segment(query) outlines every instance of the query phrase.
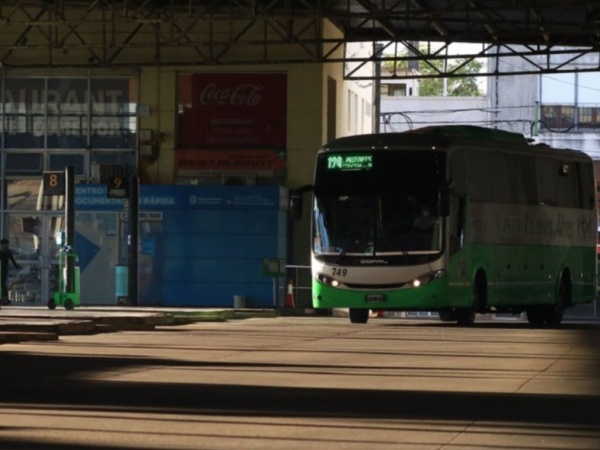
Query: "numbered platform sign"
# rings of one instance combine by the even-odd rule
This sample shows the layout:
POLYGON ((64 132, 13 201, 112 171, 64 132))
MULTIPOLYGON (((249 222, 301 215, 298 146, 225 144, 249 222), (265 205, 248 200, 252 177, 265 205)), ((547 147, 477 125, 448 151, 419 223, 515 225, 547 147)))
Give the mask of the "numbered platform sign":
POLYGON ((43 196, 61 195, 65 195, 65 172, 43 172, 43 196))
POLYGON ((107 178, 107 198, 128 198, 128 181, 126 177, 115 176, 107 178))

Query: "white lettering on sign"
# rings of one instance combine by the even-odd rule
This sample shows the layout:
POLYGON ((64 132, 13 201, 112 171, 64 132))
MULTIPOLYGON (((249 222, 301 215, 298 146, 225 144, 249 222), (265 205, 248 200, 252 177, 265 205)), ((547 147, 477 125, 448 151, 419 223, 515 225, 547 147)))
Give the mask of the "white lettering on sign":
POLYGON ((76 194, 81 195, 104 195, 106 194, 106 190, 105 188, 97 187, 90 187, 76 186, 76 194))
POLYGON ((76 90, 69 90, 62 93, 57 90, 48 90, 45 98, 43 90, 33 89, 29 90, 25 89, 20 89, 15 92, 6 88, 5 93, 6 113, 33 114, 44 114, 45 100, 47 98, 48 114, 67 114, 86 115, 90 101, 93 115, 115 115, 119 113, 120 106, 124 100, 124 93, 118 90, 101 90, 90 96, 88 92, 80 92, 76 90))
POLYGON ((75 137, 87 136, 89 129, 94 137, 106 137, 129 136, 134 130, 131 121, 131 117, 126 114, 119 115, 120 110, 131 106, 127 101, 127 93, 118 89, 111 89, 99 90, 92 93, 76 89, 71 89, 63 91, 52 89, 47 90, 22 88, 13 90, 9 89, 4 90, 5 111, 8 115, 7 120, 7 132, 11 135, 16 135, 20 133, 29 133, 37 137, 57 135, 75 137), (29 115, 30 126, 25 120, 24 115, 29 115), (90 124, 89 111, 90 107, 92 115, 90 124))
MULTIPOLYGON (((33 135, 40 137, 46 134, 50 136, 54 135, 75 136, 73 137, 86 136, 88 127, 86 117, 72 117, 50 116, 46 118, 43 116, 34 116, 31 130, 33 135)), ((92 134, 96 136, 105 137, 127 135, 131 132, 124 118, 107 116, 96 116, 92 122, 91 126, 92 134)), ((23 131, 14 118, 9 118, 9 134, 15 134, 23 131)))
POLYGON ((86 197, 82 198, 75 198, 75 206, 97 206, 116 205, 120 205, 123 201, 120 199, 112 198, 94 197, 86 197))
POLYGON ((140 204, 143 205, 153 205, 151 206, 161 205, 172 206, 176 204, 175 198, 171 197, 142 197, 140 200, 140 204))
POLYGON ((219 205, 222 203, 223 199, 219 197, 199 197, 195 195, 191 195, 189 198, 189 204, 193 206, 200 205, 219 205))
POLYGON ((203 90, 200 95, 200 105, 219 105, 242 106, 259 106, 262 99, 262 91, 265 85, 245 83, 233 88, 220 88, 214 83, 209 83, 203 90))

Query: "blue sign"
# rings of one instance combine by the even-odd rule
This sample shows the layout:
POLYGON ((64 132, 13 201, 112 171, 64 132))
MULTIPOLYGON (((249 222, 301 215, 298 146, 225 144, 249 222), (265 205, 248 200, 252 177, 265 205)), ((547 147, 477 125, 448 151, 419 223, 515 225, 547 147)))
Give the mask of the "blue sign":
MULTIPOLYGON (((187 186, 165 185, 141 185, 140 190, 140 196, 139 203, 140 209, 154 210, 197 209, 201 210, 212 209, 225 210, 229 209, 236 210, 244 209, 253 210, 278 210, 280 206, 280 193, 272 186, 258 187, 236 186, 187 186)), ((111 210, 118 211, 124 209, 125 204, 123 199, 108 198, 106 185, 77 185, 75 189, 75 210, 111 210)))

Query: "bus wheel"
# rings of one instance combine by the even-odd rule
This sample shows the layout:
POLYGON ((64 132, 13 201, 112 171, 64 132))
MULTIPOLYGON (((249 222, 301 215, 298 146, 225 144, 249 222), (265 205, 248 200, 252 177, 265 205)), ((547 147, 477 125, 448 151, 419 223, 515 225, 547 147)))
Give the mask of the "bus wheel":
POLYGON ((352 323, 356 323, 363 324, 367 323, 369 316, 369 309, 350 308, 349 311, 350 322, 352 323))
POLYGON ((568 274, 564 273, 561 280, 557 294, 557 297, 554 305, 548 307, 546 311, 546 321, 548 325, 558 325, 562 322, 564 309, 571 301, 571 283, 568 274))
POLYGON ((564 308, 571 302, 571 285, 569 275, 566 273, 563 275, 558 289, 556 301, 553 305, 534 306, 527 309, 527 316, 529 324, 534 326, 551 325, 549 326, 558 325, 562 322, 564 308))
POLYGON ((476 312, 484 306, 486 299, 486 282, 485 275, 480 271, 476 275, 473 287, 472 298, 472 303, 470 307, 464 308, 456 308, 456 319, 459 326, 470 326, 474 324, 476 312))

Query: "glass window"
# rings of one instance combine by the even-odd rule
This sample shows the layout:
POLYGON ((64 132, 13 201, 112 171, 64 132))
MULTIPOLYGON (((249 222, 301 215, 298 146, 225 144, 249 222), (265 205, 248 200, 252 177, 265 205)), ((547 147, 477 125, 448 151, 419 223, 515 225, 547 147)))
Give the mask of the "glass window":
POLYGON ((389 87, 389 94, 387 95, 394 96, 406 96, 407 94, 406 84, 390 84, 389 87))
POLYGON ((91 156, 91 178, 97 182, 102 182, 106 181, 106 177, 117 176, 128 176, 135 173, 135 161, 136 163, 135 153, 131 152, 93 152, 91 156))
POLYGON ((518 155, 507 155, 512 160, 511 167, 516 171, 513 175, 515 197, 516 203, 520 204, 535 205, 539 203, 537 193, 535 169, 535 161, 533 157, 518 155))
POLYGON ((582 206, 578 170, 578 164, 574 163, 568 163, 557 160, 549 159, 536 159, 536 175, 538 195, 538 203, 551 206, 578 208, 582 206))
POLYGON ((5 115, 4 144, 5 148, 44 148, 46 131, 45 106, 45 80, 32 78, 6 78, 5 83, 5 115))
POLYGON ((577 208, 582 208, 578 168, 578 164, 574 163, 569 163, 555 162, 556 183, 555 186, 557 193, 557 204, 562 207, 577 208))
POLYGON ((536 181, 537 187, 538 203, 549 206, 557 206, 556 178, 558 177, 559 171, 558 162, 548 159, 536 159, 536 181))
POLYGON ((581 107, 579 108, 578 109, 578 116, 579 122, 583 124, 586 123, 590 123, 592 120, 592 111, 593 109, 589 107, 581 107))
POLYGON ((33 215, 12 214, 7 217, 9 226, 7 236, 10 241, 10 247, 18 261, 27 260, 38 260, 39 255, 42 219, 39 216, 33 215))
POLYGON ((89 147, 111 149, 135 149, 137 145, 137 79, 127 77, 93 78, 56 77, 52 78, 9 78, 5 80, 4 115, 2 126, 5 148, 41 148, 62 149, 85 148, 89 147))
POLYGON ((563 128, 571 128, 574 124, 574 114, 575 110, 574 106, 567 106, 563 105, 558 107, 559 117, 558 127, 563 128))
POLYGON ((511 179, 511 172, 509 168, 509 161, 507 155, 498 152, 486 151, 467 151, 467 163, 468 191, 472 200, 486 202, 509 203, 513 201, 513 189, 511 179))
POLYGON ((456 195, 460 196, 464 195, 466 190, 465 183, 465 176, 464 161, 465 157, 464 152, 465 151, 459 150, 452 153, 450 159, 450 179, 452 192, 456 195))
POLYGON ((578 111, 579 117, 578 115, 579 125, 583 127, 599 127, 600 125, 598 118, 598 108, 594 107, 580 107, 578 111))
POLYGON ((91 160, 92 164, 124 164, 133 169, 135 164, 136 158, 134 152, 92 152, 91 156, 91 160))
POLYGON ((593 208, 596 200, 595 199, 594 192, 595 188, 594 169, 592 164, 578 163, 581 187, 582 197, 582 207, 589 209, 593 208))
MULTIPOLYGON (((563 128, 569 128, 575 125, 575 107, 571 105, 542 105, 541 112, 542 110, 542 126, 548 129, 563 128)), ((578 111, 579 114, 583 113, 583 120, 584 124, 588 121, 587 117, 589 112, 580 108, 578 111)), ((580 114, 580 123, 582 118, 580 114)))
POLYGON ((75 175, 84 176, 85 174, 85 160, 84 155, 80 154, 50 154, 49 157, 49 170, 54 171, 60 171, 64 170, 67 166, 73 166, 74 168, 75 175))
POLYGON ((6 190, 5 206, 7 210, 38 210, 38 201, 41 197, 42 185, 41 179, 36 180, 30 179, 32 180, 6 180, 6 190))
POLYGON ((128 78, 91 79, 91 138, 90 143, 93 148, 99 148, 114 149, 118 148, 129 149, 135 148, 137 144, 137 120, 136 116, 137 104, 137 85, 136 80, 128 78))
POLYGON ((52 78, 48 80, 47 100, 48 122, 48 129, 47 148, 83 148, 87 146, 88 90, 88 80, 83 78, 52 78))
POLYGON ((5 171, 6 175, 34 175, 41 174, 43 169, 43 155, 40 153, 8 153, 6 156, 6 162, 5 171))
POLYGON ((64 209, 64 196, 43 196, 43 183, 41 179, 13 180, 6 180, 6 191, 5 206, 6 210, 32 211, 49 210, 56 211, 64 209))
POLYGON ((438 213, 438 203, 440 188, 445 183, 446 165, 444 153, 433 151, 390 150, 372 153, 368 151, 321 153, 318 158, 314 191, 315 196, 314 211, 314 251, 336 255, 341 253, 362 254, 393 253, 406 255, 409 251, 436 253, 442 250, 441 219, 438 213))

